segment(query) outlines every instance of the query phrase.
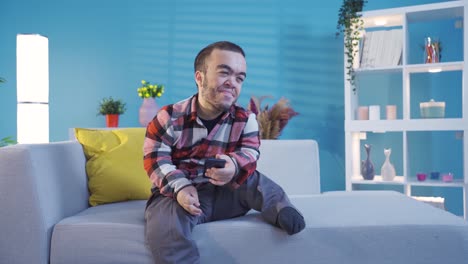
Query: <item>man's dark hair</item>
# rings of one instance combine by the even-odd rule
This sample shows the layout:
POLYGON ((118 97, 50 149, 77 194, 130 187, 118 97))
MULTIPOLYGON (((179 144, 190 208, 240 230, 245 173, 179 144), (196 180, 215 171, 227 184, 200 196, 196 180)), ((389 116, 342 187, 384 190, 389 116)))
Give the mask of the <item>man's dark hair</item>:
POLYGON ((213 50, 217 49, 222 50, 226 50, 236 52, 242 54, 245 59, 245 54, 242 48, 236 44, 233 43, 228 41, 220 41, 211 44, 202 49, 197 55, 194 62, 194 71, 196 72, 197 70, 202 72, 206 72, 206 68, 205 61, 207 57, 211 54, 213 50))

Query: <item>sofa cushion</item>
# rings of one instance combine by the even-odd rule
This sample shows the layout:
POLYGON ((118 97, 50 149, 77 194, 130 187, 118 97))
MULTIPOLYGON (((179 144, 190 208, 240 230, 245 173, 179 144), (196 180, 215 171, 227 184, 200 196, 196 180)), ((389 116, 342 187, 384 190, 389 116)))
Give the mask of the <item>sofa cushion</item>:
POLYGON ((86 165, 86 170, 88 178, 88 186, 90 194, 89 200, 89 204, 93 206, 101 204, 132 200, 145 200, 150 196, 151 183, 143 167, 143 143, 145 135, 145 128, 133 128, 106 130, 96 130, 92 129, 76 128, 75 133, 77 139, 82 145, 87 160, 86 165))
MULTIPOLYGON (((303 231, 291 237, 278 228, 266 223, 258 212, 252 211, 246 216, 198 225, 194 227, 192 237, 200 250, 200 263, 272 263, 414 263, 462 263, 467 258, 468 224, 461 218, 455 217, 447 212, 417 201, 400 193, 389 191, 370 191, 348 192, 341 191, 317 195, 291 197, 291 202, 302 212, 307 226, 303 231)), ((129 201, 121 203, 102 205, 90 208, 74 216, 62 220, 55 226, 52 239, 50 264, 56 264, 127 264, 148 264, 153 263, 144 239, 144 217, 145 201, 129 201)))

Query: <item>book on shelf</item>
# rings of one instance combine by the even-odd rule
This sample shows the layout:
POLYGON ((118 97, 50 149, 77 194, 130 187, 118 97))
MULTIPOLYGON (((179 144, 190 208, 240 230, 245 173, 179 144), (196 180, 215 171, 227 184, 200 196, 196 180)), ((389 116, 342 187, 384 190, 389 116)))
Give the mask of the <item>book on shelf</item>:
POLYGON ((368 68, 389 67, 398 66, 401 62, 403 43, 403 34, 402 29, 393 29, 389 30, 370 31, 365 32, 360 48, 360 68, 368 68))

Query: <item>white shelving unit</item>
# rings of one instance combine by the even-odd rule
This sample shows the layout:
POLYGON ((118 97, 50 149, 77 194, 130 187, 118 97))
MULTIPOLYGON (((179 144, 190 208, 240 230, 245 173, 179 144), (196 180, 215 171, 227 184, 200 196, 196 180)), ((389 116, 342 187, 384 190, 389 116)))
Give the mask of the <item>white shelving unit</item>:
MULTIPOLYGON (((467 45, 468 27, 467 21, 463 18, 468 17, 467 1, 450 1, 439 3, 362 12, 365 30, 385 30, 389 28, 401 28, 403 36, 403 46, 401 64, 393 67, 356 68, 356 93, 345 75, 345 138, 346 174, 346 190, 350 191, 355 190, 364 185, 367 189, 381 186, 392 185, 402 189, 405 194, 411 196, 413 187, 422 188, 426 187, 457 188, 462 188, 464 217, 467 218, 468 210, 468 141, 462 137, 468 133, 468 75, 467 71, 468 53, 467 45), (457 135, 461 150, 458 160, 462 167, 462 175, 457 175, 453 182, 444 182, 440 180, 417 181, 414 171, 419 168, 411 168, 411 161, 418 155, 410 152, 414 133, 439 132, 441 131, 452 132, 457 135), (453 117, 446 115, 446 118, 428 119, 423 119, 414 114, 415 103, 419 109, 419 102, 411 101, 412 91, 412 77, 418 74, 425 74, 433 69, 437 69, 441 72, 458 72, 461 76, 459 91, 461 104, 459 113, 453 117), (421 62, 415 62, 409 51, 414 50, 414 46, 419 44, 411 43, 410 27, 418 23, 434 23, 451 19, 457 20, 462 34, 462 48, 460 60, 443 62, 439 63, 424 63, 421 49, 421 62), (362 98, 359 79, 369 74, 392 74, 401 78, 400 102, 392 102, 400 106, 396 120, 385 120, 385 106, 381 105, 381 120, 356 120, 356 111, 362 98), (382 177, 379 175, 381 164, 374 163, 376 175, 374 180, 364 180, 360 172, 363 149, 363 140, 371 133, 382 135, 387 132, 394 132, 401 137, 401 167, 397 172, 397 177, 391 182, 382 181, 382 177), (375 26, 375 21, 386 21, 385 26, 375 26)), ((371 156, 380 155, 380 150, 371 150, 371 156)), ((444 39, 441 43, 448 43, 449 39, 444 39)), ((439 155, 449 155, 449 151, 439 155)), ((448 93, 454 91, 450 89, 446 89, 448 93)))

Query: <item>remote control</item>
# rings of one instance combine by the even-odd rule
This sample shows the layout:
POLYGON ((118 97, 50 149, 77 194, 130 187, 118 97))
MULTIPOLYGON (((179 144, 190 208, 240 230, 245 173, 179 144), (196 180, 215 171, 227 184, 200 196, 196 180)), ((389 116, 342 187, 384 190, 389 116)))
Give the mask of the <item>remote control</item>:
POLYGON ((206 159, 205 160, 205 166, 204 164, 205 171, 209 168, 224 168, 225 166, 226 160, 222 159, 212 158, 208 158, 206 159))

